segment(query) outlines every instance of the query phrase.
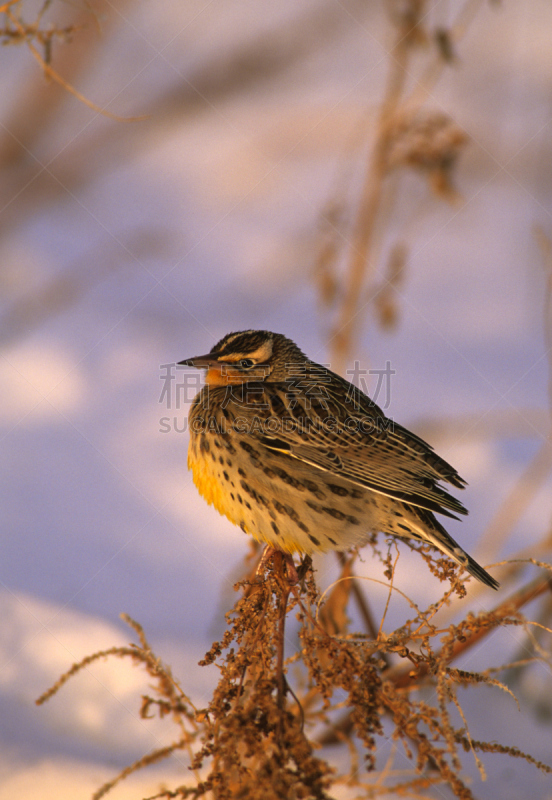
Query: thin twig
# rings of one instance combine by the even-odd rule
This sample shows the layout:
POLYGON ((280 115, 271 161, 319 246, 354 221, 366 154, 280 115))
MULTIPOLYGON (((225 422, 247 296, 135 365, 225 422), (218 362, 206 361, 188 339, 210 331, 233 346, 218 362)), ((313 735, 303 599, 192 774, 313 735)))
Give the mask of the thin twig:
POLYGON ((278 730, 278 740, 282 749, 284 728, 284 710, 285 704, 286 682, 284 671, 285 622, 286 621, 287 605, 291 587, 284 569, 284 560, 281 553, 277 552, 274 554, 275 570, 281 590, 279 601, 280 606, 279 611, 277 635, 277 656, 276 667, 277 689, 277 706, 279 711, 278 730))
POLYGON ((45 75, 56 82, 64 89, 85 105, 103 116, 104 116, 119 122, 134 122, 149 119, 149 116, 124 117, 114 114, 92 102, 82 94, 69 83, 55 70, 47 63, 34 46, 28 39, 25 29, 16 16, 11 12, 9 8, 5 8, 6 15, 15 26, 26 43, 31 53, 40 66, 45 75))
MULTIPOLYGON (((494 625, 483 627, 466 637, 464 641, 455 641, 450 651, 450 657, 446 660, 450 663, 455 660, 462 654, 471 648, 501 624, 503 620, 510 616, 521 608, 547 591, 552 590, 552 578, 548 576, 539 576, 500 604, 489 616, 493 617, 494 625)), ((410 687, 419 683, 421 679, 426 677, 429 671, 427 662, 423 662, 418 665, 417 671, 413 674, 411 665, 398 668, 388 673, 386 678, 394 683, 397 688, 410 687)), ((441 654, 435 654, 435 660, 439 661, 441 654)))

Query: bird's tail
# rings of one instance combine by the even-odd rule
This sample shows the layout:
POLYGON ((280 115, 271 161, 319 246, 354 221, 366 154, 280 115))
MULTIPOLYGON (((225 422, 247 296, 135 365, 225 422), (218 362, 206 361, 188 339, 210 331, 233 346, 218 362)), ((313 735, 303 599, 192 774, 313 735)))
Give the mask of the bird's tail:
POLYGON ((438 521, 431 512, 417 507, 411 507, 420 522, 416 527, 421 539, 430 543, 454 561, 465 568, 468 572, 481 582, 495 590, 499 588, 499 583, 467 553, 463 550, 438 521))

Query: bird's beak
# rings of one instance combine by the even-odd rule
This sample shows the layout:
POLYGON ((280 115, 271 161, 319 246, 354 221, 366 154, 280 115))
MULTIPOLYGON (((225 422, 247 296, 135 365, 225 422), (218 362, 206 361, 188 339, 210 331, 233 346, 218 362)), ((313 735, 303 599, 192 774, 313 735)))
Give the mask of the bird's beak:
POLYGON ((215 365, 221 366, 219 360, 218 362, 217 354, 210 353, 205 355, 195 357, 178 362, 178 365, 181 365, 193 367, 201 369, 203 368, 207 369, 215 365))
POLYGON ((178 362, 179 365, 194 367, 200 369, 207 369, 205 380, 207 385, 213 387, 225 386, 229 383, 238 382, 232 379, 232 366, 218 360, 218 353, 211 352, 209 354, 198 356, 178 362))

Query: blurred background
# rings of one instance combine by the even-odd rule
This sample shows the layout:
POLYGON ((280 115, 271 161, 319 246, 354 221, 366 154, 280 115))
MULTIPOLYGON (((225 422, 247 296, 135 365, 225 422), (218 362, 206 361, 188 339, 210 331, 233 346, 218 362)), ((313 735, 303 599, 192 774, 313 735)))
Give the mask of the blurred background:
MULTIPOLYGON (((206 704, 218 672, 196 664, 221 631, 250 547, 248 539, 199 498, 186 467, 186 408, 198 388, 197 375, 167 372, 169 364, 207 351, 229 331, 259 327, 287 334, 312 358, 343 373, 357 363, 369 392, 378 390, 378 371, 391 367, 391 380, 376 398, 389 416, 423 436, 467 478, 467 520, 446 526, 471 554, 486 565, 515 557, 549 559, 552 501, 548 437, 550 400, 552 183, 552 7, 550 3, 321 0, 243 3, 219 1, 3 3, 0 84, 0 359, 4 530, 0 561, 0 741, 0 798, 84 798, 126 764, 172 738, 163 724, 138 719, 145 675, 120 662, 99 663, 72 681, 43 708, 33 701, 80 657, 135 637, 118 617, 124 611, 143 624, 152 644, 200 707, 206 704)), ((523 714, 505 693, 474 689, 464 708, 474 735, 517 745, 550 760, 550 669, 541 665, 518 680, 523 714)), ((479 798, 551 797, 550 780, 526 764, 491 755, 484 758, 489 780, 482 784, 473 763, 474 793, 479 798)), ((396 581, 420 603, 432 601, 442 589, 419 557, 402 546, 396 581)), ((123 783, 111 796, 130 799, 158 792, 161 776, 183 782, 187 774, 175 760, 123 783)), ((505 583, 532 578, 536 566, 490 571, 505 583)), ((524 651, 511 630, 495 646, 505 661, 524 651)), ((320 586, 328 585, 335 571, 333 558, 316 561, 320 586)), ((497 596, 470 586, 473 607, 491 608, 497 596)), ((367 554, 358 571, 383 579, 383 568, 367 554)), ((468 668, 479 665, 477 647, 468 668)))

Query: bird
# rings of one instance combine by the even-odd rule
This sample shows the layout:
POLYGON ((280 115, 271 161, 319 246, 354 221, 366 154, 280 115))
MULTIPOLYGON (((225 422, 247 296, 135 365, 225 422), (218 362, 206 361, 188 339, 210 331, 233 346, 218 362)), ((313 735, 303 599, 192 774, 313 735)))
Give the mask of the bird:
POLYGON ((196 487, 205 500, 246 533, 267 545, 268 552, 281 552, 293 570, 293 554, 310 555, 331 551, 343 552, 366 543, 376 532, 430 544, 485 585, 497 590, 499 583, 451 537, 434 514, 456 519, 467 512, 463 504, 442 487, 442 482, 462 490, 467 482, 422 439, 386 416, 371 398, 332 370, 309 359, 288 336, 264 330, 245 330, 226 334, 207 354, 179 361, 178 365, 206 370, 205 385, 194 398, 188 417, 189 432, 188 464, 196 487))

